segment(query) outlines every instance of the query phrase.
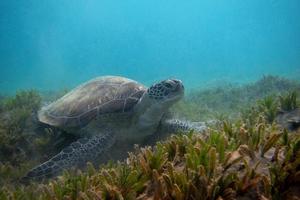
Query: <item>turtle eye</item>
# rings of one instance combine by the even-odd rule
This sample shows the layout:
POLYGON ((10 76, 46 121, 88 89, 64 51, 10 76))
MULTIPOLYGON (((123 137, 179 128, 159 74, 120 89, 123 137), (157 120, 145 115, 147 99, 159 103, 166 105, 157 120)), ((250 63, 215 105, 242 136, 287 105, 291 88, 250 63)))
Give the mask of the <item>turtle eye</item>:
POLYGON ((169 83, 165 83, 164 86, 168 88, 172 88, 172 85, 169 83))

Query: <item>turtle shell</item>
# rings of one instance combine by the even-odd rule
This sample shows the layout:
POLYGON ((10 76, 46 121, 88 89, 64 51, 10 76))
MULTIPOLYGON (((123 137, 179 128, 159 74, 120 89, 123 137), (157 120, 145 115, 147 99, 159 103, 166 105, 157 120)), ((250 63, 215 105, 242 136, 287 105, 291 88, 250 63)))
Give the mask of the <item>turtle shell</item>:
POLYGON ((68 128, 79 128, 85 126, 92 120, 101 115, 119 113, 128 112, 132 110, 146 90, 146 87, 137 82, 123 77, 113 76, 103 76, 91 80, 77 87, 56 101, 42 108, 38 113, 38 118, 40 122, 57 127, 68 128))

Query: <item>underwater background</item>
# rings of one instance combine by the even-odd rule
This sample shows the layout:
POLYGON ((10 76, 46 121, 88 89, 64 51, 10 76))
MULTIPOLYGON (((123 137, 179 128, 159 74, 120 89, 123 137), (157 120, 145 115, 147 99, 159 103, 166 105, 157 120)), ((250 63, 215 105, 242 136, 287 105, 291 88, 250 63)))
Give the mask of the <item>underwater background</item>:
MULTIPOLYGON (((47 199, 116 199, 133 200, 154 199, 253 200, 291 200, 300 199, 300 4, 299 0, 159 0, 17 0, 0 0, 0 200, 47 199), (154 82, 170 78, 182 79, 186 90, 185 97, 171 107, 160 120, 154 133, 138 142, 124 134, 124 141, 117 142, 107 151, 101 151, 99 155, 87 153, 87 157, 93 156, 92 160, 87 158, 88 163, 77 160, 73 166, 66 166, 65 157, 58 157, 85 140, 85 135, 42 123, 37 114, 44 106, 61 97, 77 85, 95 77, 104 75, 118 75, 134 79, 148 86, 154 82), (201 125, 203 129, 165 130, 162 126, 170 120, 190 126, 194 124, 201 125), (63 162, 51 167, 57 159, 63 162)), ((117 118, 109 122, 117 133, 130 132, 138 116, 124 119, 124 126, 118 127, 123 121, 117 118)), ((103 139, 102 128, 97 126, 93 133, 103 139)), ((65 107, 74 107, 76 100, 65 107)), ((145 134, 140 130, 133 130, 138 134, 145 134)), ((93 129, 93 122, 87 127, 93 129)), ((102 121, 106 127, 108 121, 102 121)))
POLYGON ((157 80, 172 77, 181 78, 188 88, 199 87, 222 80, 242 83, 259 79, 264 74, 279 75, 298 80, 300 76, 300 0, 246 0, 242 1, 234 0, 223 1, 219 0, 153 0, 149 1, 133 0, 78 0, 74 1, 62 0, 12 0, 8 1, 2 0, 0 6, 0 90, 2 94, 13 94, 16 90, 32 88, 40 90, 58 90, 62 88, 71 88, 80 83, 96 76, 105 75, 122 75, 136 80, 148 85, 157 80))

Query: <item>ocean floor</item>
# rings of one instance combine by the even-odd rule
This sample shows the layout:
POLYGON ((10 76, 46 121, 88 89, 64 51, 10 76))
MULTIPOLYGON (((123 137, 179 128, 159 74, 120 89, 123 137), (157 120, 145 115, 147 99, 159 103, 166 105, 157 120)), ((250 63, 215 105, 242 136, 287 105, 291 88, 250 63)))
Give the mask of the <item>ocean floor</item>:
POLYGON ((55 178, 38 182, 22 183, 20 179, 28 170, 58 153, 65 145, 74 141, 79 138, 50 127, 41 127, 37 122, 36 113, 43 104, 54 100, 65 94, 67 90, 52 92, 41 92, 33 90, 19 91, 13 96, 0 96, 0 199, 156 199, 216 199, 221 200, 238 199, 242 200, 251 199, 300 199, 300 94, 300 82, 274 76, 265 76, 255 82, 237 86, 233 84, 226 84, 187 92, 185 98, 174 106, 171 110, 171 114, 181 119, 193 121, 214 121, 204 133, 192 132, 171 135, 166 139, 158 142, 152 146, 138 146, 132 147, 132 152, 125 155, 123 159, 109 158, 110 162, 103 162, 99 167, 88 163, 86 169, 72 169, 55 178))

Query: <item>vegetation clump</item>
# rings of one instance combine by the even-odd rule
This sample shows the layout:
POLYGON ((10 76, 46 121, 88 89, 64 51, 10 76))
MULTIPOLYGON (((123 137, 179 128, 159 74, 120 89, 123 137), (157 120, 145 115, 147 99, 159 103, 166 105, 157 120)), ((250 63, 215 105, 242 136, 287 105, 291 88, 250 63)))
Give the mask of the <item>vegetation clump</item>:
MULTIPOLYGON (((280 106, 284 109, 286 109, 284 104, 290 105, 292 109, 296 104, 291 105, 295 99, 295 95, 300 94, 300 86, 299 82, 292 81, 287 79, 269 75, 270 76, 265 76, 256 82, 243 85, 224 84, 224 85, 190 92, 182 102, 178 103, 174 110, 175 113, 180 113, 185 117, 192 120, 199 121, 208 120, 212 118, 217 118, 221 119, 228 118, 234 118, 238 117, 239 112, 256 104, 256 101, 266 98, 266 106, 270 106, 266 109, 270 109, 277 112, 277 105, 267 105, 279 101, 273 97, 278 98, 278 94, 288 99, 280 98, 280 106), (291 97, 285 96, 290 91, 291 97), (294 91, 293 96, 291 91, 294 91)), ((270 113, 270 121, 277 113, 270 113)))
POLYGON ((285 130, 280 129, 274 124, 268 124, 263 117, 257 116, 254 127, 244 119, 233 122, 224 121, 222 125, 218 125, 209 129, 206 134, 190 133, 186 135, 175 135, 163 142, 158 142, 155 147, 149 147, 137 148, 135 153, 130 153, 126 161, 104 166, 97 170, 90 165, 85 173, 77 172, 77 175, 67 172, 56 180, 50 181, 49 183, 16 188, 3 187, 0 196, 4 198, 17 199, 25 198, 40 199, 160 199, 284 199, 296 197, 299 190, 300 156, 300 137, 296 134, 290 134, 285 130))
MULTIPOLYGON (((12 177, 16 180, 35 161, 25 162, 25 158, 34 156, 34 150, 38 149, 42 152, 49 149, 52 140, 42 137, 31 137, 33 142, 22 144, 21 141, 28 139, 29 130, 33 130, 33 123, 25 121, 31 119, 31 114, 26 115, 20 123, 16 123, 19 127, 10 130, 5 121, 1 121, 0 132, 0 150, 0 199, 167 199, 176 199, 181 200, 188 199, 227 200, 236 199, 240 200, 261 199, 267 200, 292 199, 300 198, 299 176, 300 172, 300 133, 298 128, 293 132, 283 126, 278 118, 282 112, 293 112, 299 108, 299 102, 297 98, 299 85, 277 77, 266 77, 254 84, 246 86, 244 89, 238 88, 227 90, 233 92, 223 100, 225 92, 221 91, 199 93, 176 106, 177 112, 183 112, 187 118, 199 120, 198 110, 203 109, 206 120, 217 114, 212 111, 213 106, 216 106, 215 110, 225 115, 218 114, 219 123, 213 123, 205 133, 189 132, 191 133, 173 135, 166 140, 158 142, 155 146, 136 147, 135 152, 130 153, 127 159, 121 162, 112 162, 95 169, 90 163, 84 172, 77 170, 66 171, 62 176, 44 183, 32 183, 25 186, 16 181, 12 185, 12 177), (244 91, 253 98, 245 103, 241 101, 236 105, 229 103, 236 96, 246 98, 240 93, 244 91), (8 157, 3 147, 11 150, 15 156, 8 157), (16 147, 21 147, 25 154, 16 153, 16 147), (226 117, 229 112, 235 113, 234 118, 226 117), (259 93, 260 87, 264 88, 263 94, 259 93), (215 94, 208 97, 203 97, 208 94, 215 94), (225 106, 219 109, 219 103, 225 106), (199 99, 193 99, 199 94, 199 99), (11 134, 16 136, 10 138, 11 134)), ((38 94, 30 91, 8 100, 4 99, 0 100, 1 117, 5 117, 15 109, 23 108, 30 113, 35 112, 40 105, 41 100, 38 101, 38 94), (29 103, 24 97, 37 98, 29 103)), ((54 135, 52 131, 47 129, 48 135, 54 135)), ((19 111, 13 115, 22 115, 19 111)))
POLYGON ((40 138, 36 136, 35 131, 37 124, 34 120, 37 111, 40 107, 42 99, 37 91, 33 90, 26 91, 18 91, 15 96, 11 97, 2 98, 0 102, 0 173, 0 185, 5 184, 12 181, 18 177, 20 177, 35 159, 27 159, 29 158, 33 158, 37 155, 36 151, 41 144, 36 143, 40 138))
POLYGON ((280 107, 281 111, 290 111, 294 110, 298 108, 297 93, 296 91, 293 91, 291 92, 284 96, 284 95, 279 96, 280 107))

